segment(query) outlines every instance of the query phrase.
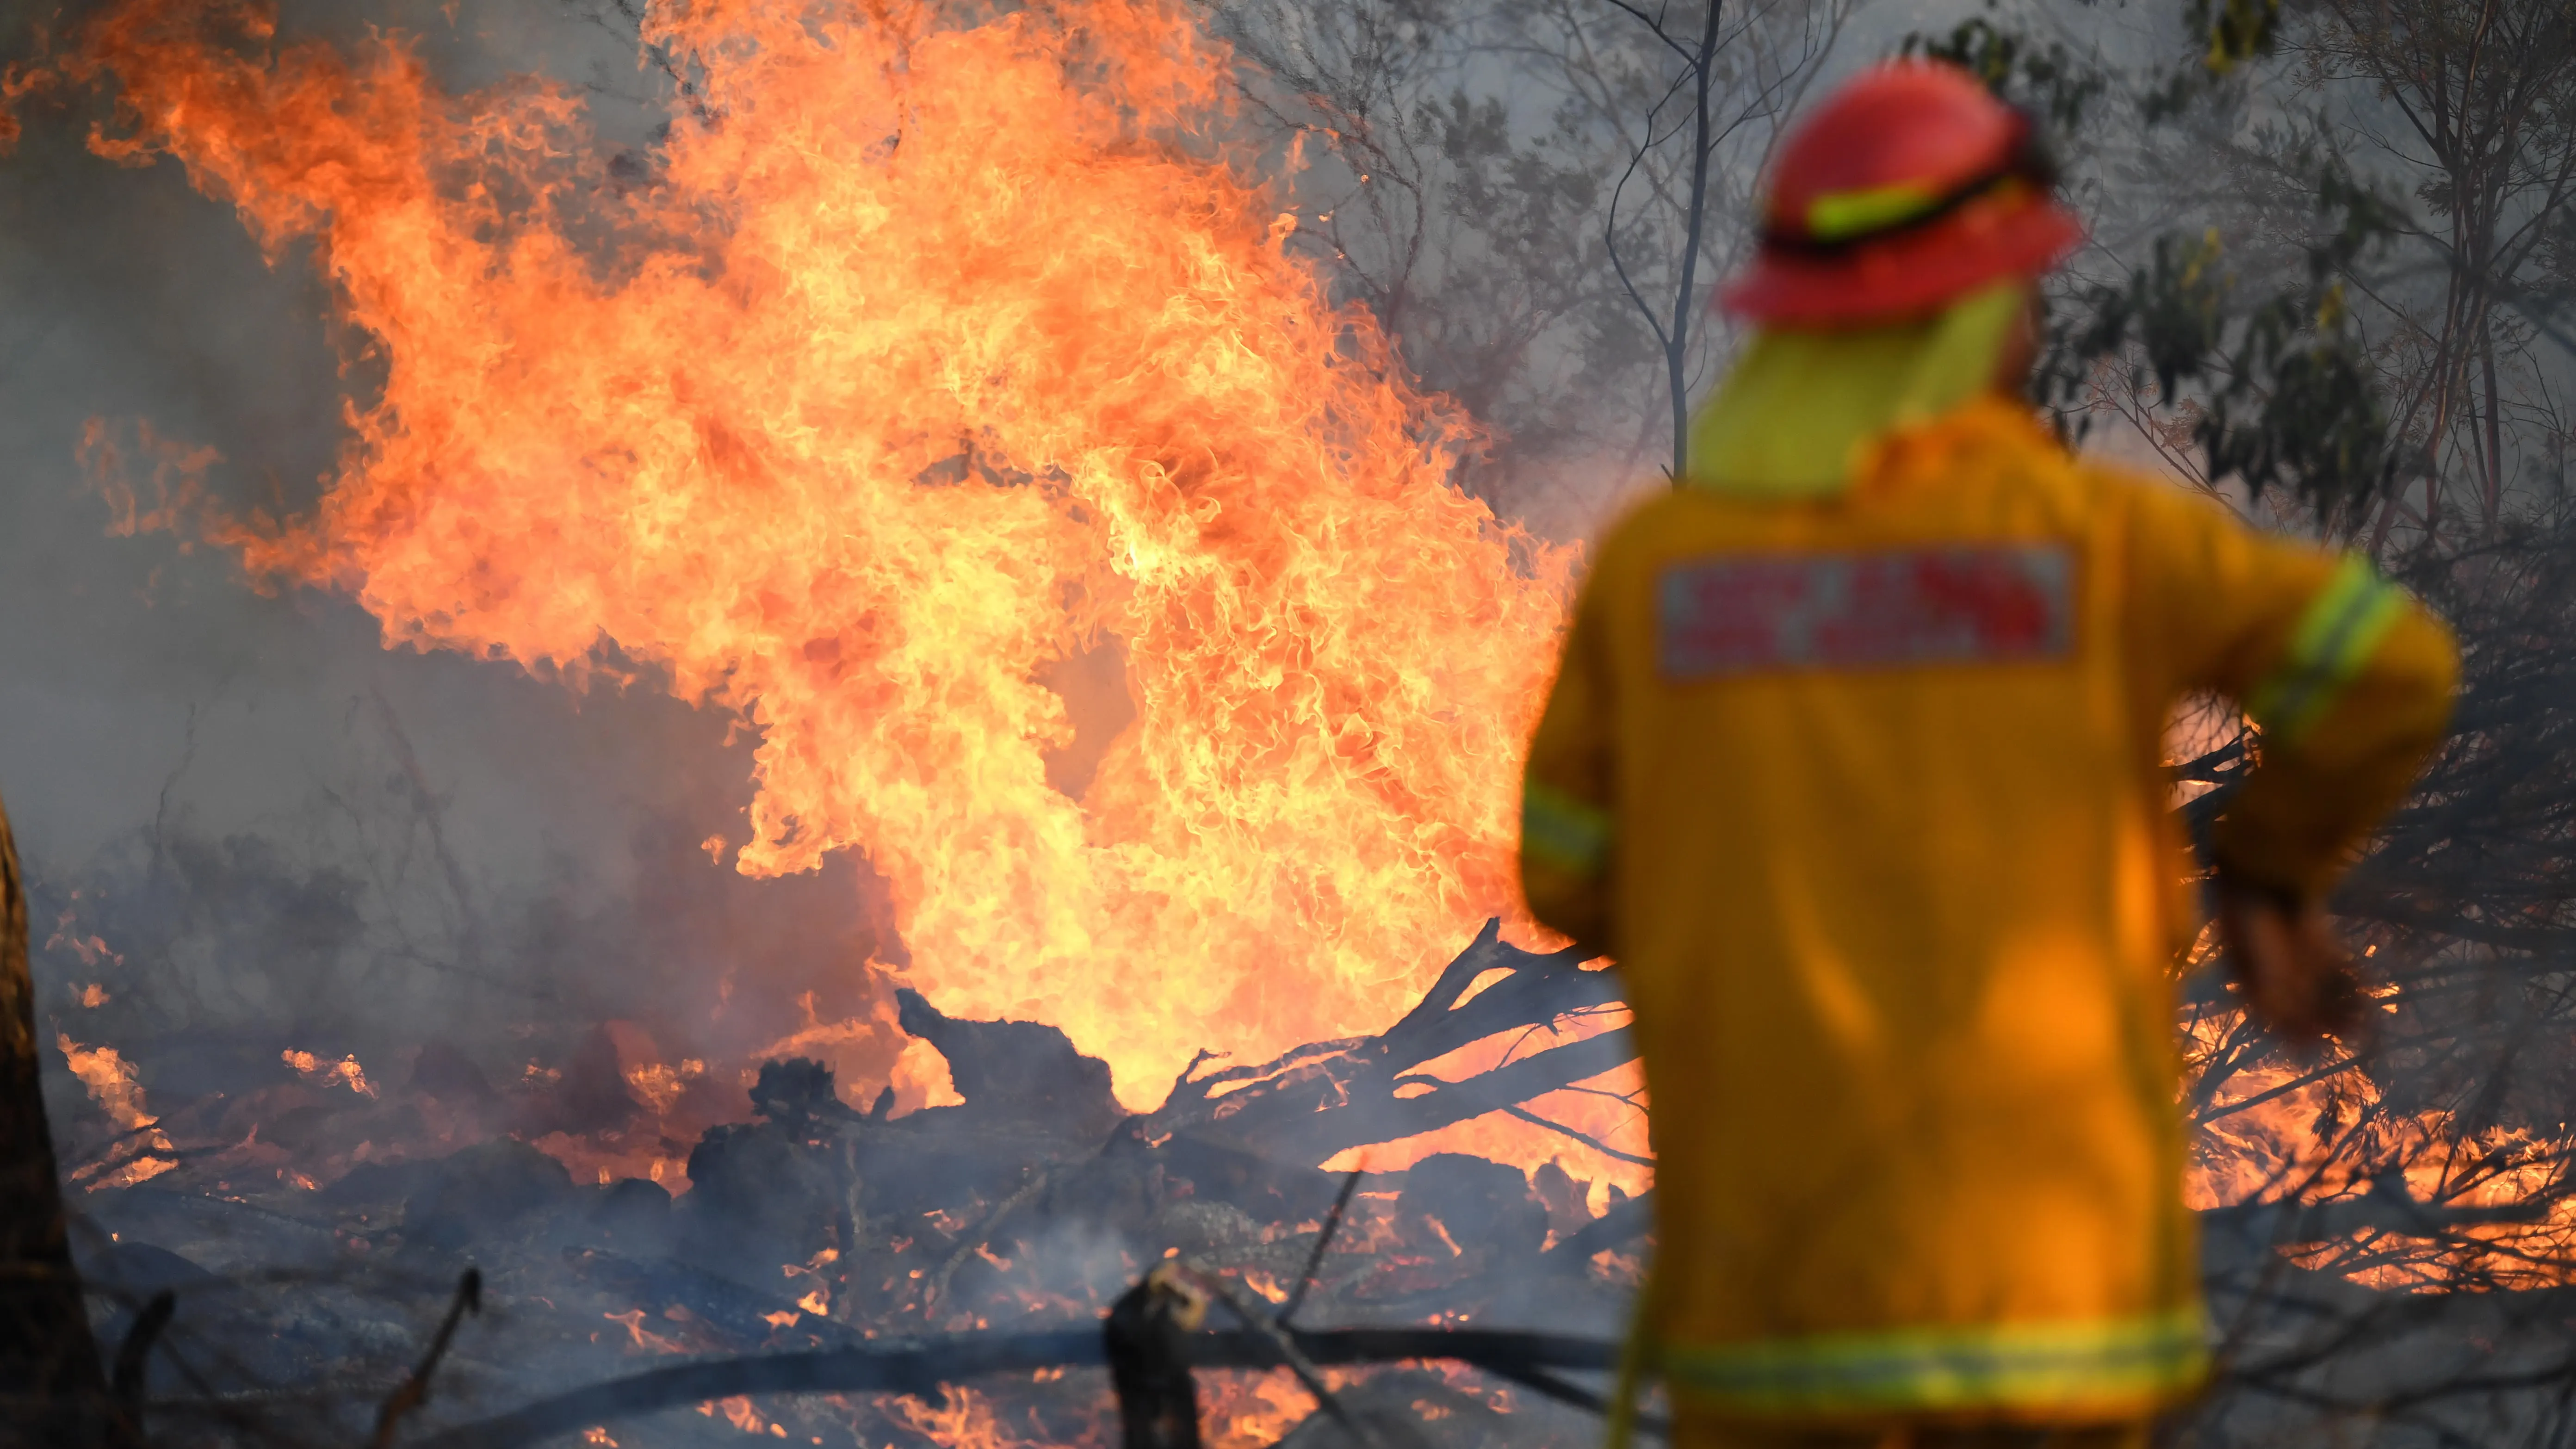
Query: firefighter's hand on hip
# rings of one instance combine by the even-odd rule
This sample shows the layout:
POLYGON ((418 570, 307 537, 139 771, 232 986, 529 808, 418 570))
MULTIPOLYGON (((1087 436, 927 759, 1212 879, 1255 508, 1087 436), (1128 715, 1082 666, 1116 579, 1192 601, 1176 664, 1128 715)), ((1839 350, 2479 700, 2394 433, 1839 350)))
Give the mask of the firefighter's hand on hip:
POLYGON ((2305 1052, 2314 1052, 2328 1036, 2352 1045, 2364 1022, 2367 1003, 2350 961, 2316 904, 2290 893, 2222 873, 2216 884, 2217 921, 2232 973, 2252 1014, 2277 1035, 2305 1052))

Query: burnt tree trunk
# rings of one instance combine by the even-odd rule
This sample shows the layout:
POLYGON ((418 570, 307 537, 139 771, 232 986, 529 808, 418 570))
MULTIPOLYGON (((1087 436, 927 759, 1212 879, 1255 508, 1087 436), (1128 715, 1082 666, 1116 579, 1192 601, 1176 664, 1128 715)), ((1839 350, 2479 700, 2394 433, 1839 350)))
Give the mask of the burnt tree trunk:
POLYGON ((64 1203, 40 1085, 25 894, 5 812, 0 812, 0 1445, 84 1446, 111 1442, 109 1395, 68 1246, 64 1203))

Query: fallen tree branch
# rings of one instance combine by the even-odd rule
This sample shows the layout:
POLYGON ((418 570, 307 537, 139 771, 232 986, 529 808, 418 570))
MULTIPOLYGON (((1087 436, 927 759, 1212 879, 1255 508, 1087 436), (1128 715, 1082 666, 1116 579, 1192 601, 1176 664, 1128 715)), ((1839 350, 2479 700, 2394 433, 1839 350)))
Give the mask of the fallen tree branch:
POLYGON ((1654 1166, 1654 1159, 1615 1148, 1595 1136, 1544 1117, 1516 1104, 1502 1108, 1507 1115, 1562 1135, 1612 1159, 1648 1167, 1654 1166))
POLYGON ((1489 919, 1470 946, 1454 959, 1419 1003, 1367 1046, 1391 1074, 1404 1071, 1483 1038, 1518 1027, 1545 1024, 1571 1012, 1616 1003, 1617 993, 1609 971, 1583 971, 1584 953, 1574 948, 1545 955, 1523 951, 1499 940, 1499 919, 1489 919), (1460 1000, 1477 979, 1494 970, 1506 970, 1511 974, 1462 1004, 1460 1000))
POLYGON ((1478 1041, 1531 1030, 1556 1030, 1565 1020, 1618 1006, 1616 983, 1611 971, 1584 969, 1582 952, 1530 953, 1499 939, 1499 921, 1489 921, 1470 945, 1450 962, 1416 1006, 1378 1036, 1306 1044, 1268 1063, 1194 1076, 1198 1060, 1183 1074, 1163 1108, 1131 1123, 1135 1136, 1150 1140, 1212 1128, 1215 1134, 1280 1161, 1320 1162, 1343 1150, 1408 1136, 1512 1106, 1624 1065, 1635 1053, 1624 1029, 1570 1042, 1409 1099, 1394 1096, 1408 1072, 1478 1041), (1470 996, 1476 983, 1498 972, 1502 978, 1470 996))
POLYGON ((1354 1108, 1308 1114, 1302 1121, 1280 1125, 1277 1137, 1263 1140, 1264 1146, 1287 1160, 1321 1162, 1347 1149, 1412 1136, 1519 1104, 1559 1088, 1609 1072, 1635 1059, 1636 1051, 1632 1032, 1624 1027, 1546 1050, 1420 1096, 1383 1101, 1367 1111, 1354 1108))
MULTIPOLYGON (((672 1365, 577 1389, 489 1419, 452 1428, 418 1442, 414 1449, 522 1449, 562 1434, 649 1412, 730 1397, 778 1393, 891 1393, 928 1398, 961 1379, 1055 1367, 1102 1367, 1107 1360, 1100 1326, 1020 1334, 968 1334, 859 1348, 730 1358, 672 1365)), ((1312 1365, 1331 1366, 1438 1358, 1460 1361, 1582 1407, 1598 1409, 1599 1396, 1564 1384, 1551 1370, 1608 1373, 1616 1369, 1621 1347, 1614 1342, 1547 1334, 1472 1329, 1366 1328, 1285 1333, 1312 1365)), ((1279 1343, 1261 1332, 1196 1333, 1187 1341, 1192 1368, 1269 1369, 1289 1366, 1279 1343)))

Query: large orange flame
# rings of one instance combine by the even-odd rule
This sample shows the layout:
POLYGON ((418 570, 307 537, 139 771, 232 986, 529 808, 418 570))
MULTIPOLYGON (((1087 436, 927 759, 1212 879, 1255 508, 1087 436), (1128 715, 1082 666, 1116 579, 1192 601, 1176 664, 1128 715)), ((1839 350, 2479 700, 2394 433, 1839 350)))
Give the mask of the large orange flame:
POLYGON ((1165 0, 1047 0, 1025 7, 708 0, 656 9, 645 38, 695 80, 642 179, 616 195, 574 95, 535 81, 453 98, 398 37, 350 58, 319 44, 276 45, 264 11, 192 0, 135 0, 94 31, 72 72, 121 86, 121 132, 93 143, 111 157, 175 156, 202 190, 233 203, 272 252, 307 241, 384 373, 313 516, 225 530, 260 577, 351 590, 397 640, 591 677, 607 644, 666 673, 672 692, 739 712, 758 731, 757 795, 736 861, 755 875, 818 868, 834 850, 862 851, 890 883, 916 981, 952 1013, 1043 1018, 1111 1062, 1129 1099, 1150 1103, 1198 1044, 1252 1053, 1383 1026, 1485 914, 1511 914, 1516 763, 1553 655, 1571 561, 1449 485, 1469 425, 1401 380, 1381 335, 1282 250, 1292 219, 1227 151, 1232 60, 1165 0), (1074 727, 1048 672, 1120 646, 1135 714, 1077 800, 1048 778, 1074 727))

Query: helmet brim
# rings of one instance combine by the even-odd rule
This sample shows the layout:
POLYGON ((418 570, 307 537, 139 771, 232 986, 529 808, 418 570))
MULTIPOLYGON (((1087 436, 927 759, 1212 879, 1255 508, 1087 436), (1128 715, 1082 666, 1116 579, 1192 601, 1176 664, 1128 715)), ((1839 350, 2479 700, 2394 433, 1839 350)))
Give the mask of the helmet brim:
POLYGON ((2085 238, 2085 228, 2073 215, 2046 198, 2025 197, 2009 206, 1975 204, 1959 209, 1932 225, 1826 253, 1765 246, 1746 270, 1721 288, 1718 302, 1728 313, 1763 325, 1832 327, 1880 323, 1928 314, 1981 287, 2017 276, 2038 277, 2052 270, 2085 238))

